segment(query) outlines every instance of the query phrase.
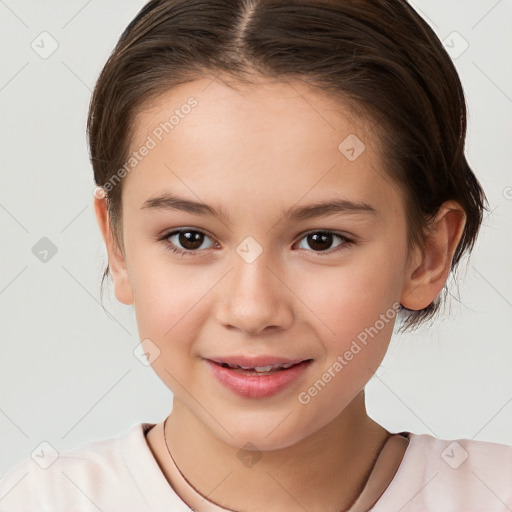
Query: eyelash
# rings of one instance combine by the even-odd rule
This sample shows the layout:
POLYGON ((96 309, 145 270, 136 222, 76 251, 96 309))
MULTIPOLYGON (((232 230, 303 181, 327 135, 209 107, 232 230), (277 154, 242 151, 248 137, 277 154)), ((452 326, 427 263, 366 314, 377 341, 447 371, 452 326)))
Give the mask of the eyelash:
MULTIPOLYGON (((211 238, 203 231, 196 229, 182 229, 169 232, 158 239, 158 240, 164 243, 165 248, 173 253, 179 254, 183 256, 195 256, 202 251, 198 249, 194 250, 183 250, 178 248, 168 240, 171 236, 185 232, 198 233, 206 237, 211 238)), ((341 240, 343 243, 338 246, 333 250, 319 251, 310 250, 307 252, 312 252, 321 256, 330 255, 351 246, 355 244, 355 242, 345 236, 335 232, 327 230, 318 230, 316 231, 310 231, 304 234, 299 240, 299 242, 308 236, 314 234, 328 234, 333 235, 341 240)))

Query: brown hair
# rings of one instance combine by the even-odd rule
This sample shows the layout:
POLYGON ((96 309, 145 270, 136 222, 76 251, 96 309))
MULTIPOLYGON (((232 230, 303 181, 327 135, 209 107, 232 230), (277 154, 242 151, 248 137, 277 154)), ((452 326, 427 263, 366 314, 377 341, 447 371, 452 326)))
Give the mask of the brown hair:
MULTIPOLYGON (((251 83, 251 77, 303 80, 341 99, 355 112, 376 123, 386 172, 400 185, 406 201, 409 249, 414 246, 424 247, 427 228, 444 201, 454 199, 466 210, 466 225, 450 266, 453 273, 463 253, 472 251, 480 227, 487 198, 464 155, 466 131, 466 107, 463 89, 453 63, 434 32, 405 0, 150 0, 124 31, 100 75, 91 99, 87 129, 95 182, 99 187, 108 184, 127 160, 136 114, 147 101, 179 84, 210 75, 223 74, 243 83, 251 83)), ((120 247, 124 247, 122 233, 122 182, 108 191, 107 200, 112 232, 120 247)), ((443 298, 441 293, 427 308, 416 311, 401 307, 402 330, 414 329, 437 312, 443 298)), ((109 273, 108 264, 101 283, 109 273)))

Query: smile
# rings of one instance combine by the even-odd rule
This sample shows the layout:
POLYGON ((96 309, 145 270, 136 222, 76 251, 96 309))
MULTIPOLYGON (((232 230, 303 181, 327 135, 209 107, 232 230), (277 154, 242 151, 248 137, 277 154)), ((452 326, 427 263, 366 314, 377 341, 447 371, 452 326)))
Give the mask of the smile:
POLYGON ((216 381, 233 393, 245 398, 263 398, 273 396, 283 391, 302 376, 311 363, 313 359, 271 362, 267 358, 265 362, 255 361, 251 364, 248 360, 233 362, 233 359, 226 361, 219 358, 215 360, 205 360, 209 367, 216 381))
POLYGON ((296 364, 294 363, 290 363, 273 365, 261 366, 249 367, 251 366, 243 366, 226 363, 225 362, 220 365, 224 368, 230 368, 235 370, 239 369, 247 371, 251 373, 255 372, 259 374, 268 374, 272 372, 290 368, 296 364))

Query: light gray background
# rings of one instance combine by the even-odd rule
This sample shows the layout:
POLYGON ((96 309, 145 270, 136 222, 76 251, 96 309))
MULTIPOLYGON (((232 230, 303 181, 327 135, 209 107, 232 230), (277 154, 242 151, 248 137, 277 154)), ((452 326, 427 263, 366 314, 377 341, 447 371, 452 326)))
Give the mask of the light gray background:
MULTIPOLYGON (((0 0, 1 45, 0 88, 1 129, 0 247, 0 474, 28 455, 43 441, 48 441, 58 450, 120 434, 138 421, 159 422, 169 413, 172 395, 149 366, 145 366, 132 354, 139 341, 132 308, 118 303, 112 293, 105 293, 106 315, 99 302, 99 284, 107 258, 92 206, 94 184, 85 138, 87 108, 95 80, 122 30, 145 3, 141 0, 0 0), (45 60, 30 47, 45 30, 58 42, 58 50, 45 60), (43 236, 51 239, 58 252, 43 263, 32 251, 43 236)), ((421 1, 413 3, 443 40, 447 39, 457 54, 464 49, 462 37, 470 46, 454 59, 467 95, 469 112, 468 159, 488 195, 492 213, 486 216, 481 234, 469 264, 461 266, 460 303, 454 300, 436 326, 395 338, 381 368, 367 386, 369 414, 391 431, 412 431, 449 439, 465 438, 512 444, 512 270, 512 173, 510 169, 510 139, 512 124, 512 75, 509 57, 512 51, 512 0, 421 1)))

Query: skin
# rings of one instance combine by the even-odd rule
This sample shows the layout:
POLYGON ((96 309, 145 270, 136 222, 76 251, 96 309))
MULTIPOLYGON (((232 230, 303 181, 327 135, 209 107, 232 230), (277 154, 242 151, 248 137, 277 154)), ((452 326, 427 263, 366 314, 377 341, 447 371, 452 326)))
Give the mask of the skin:
MULTIPOLYGON (((363 389, 385 356, 395 319, 389 321, 347 365, 308 404, 300 404, 297 396, 318 380, 357 337, 397 302, 411 309, 423 309, 435 299, 443 287, 466 219, 462 207, 452 200, 441 207, 425 250, 407 251, 403 193, 383 170, 378 141, 369 124, 351 114, 341 103, 302 82, 279 83, 261 79, 260 85, 229 87, 223 82, 206 78, 178 86, 150 102, 139 114, 131 148, 138 149, 156 126, 194 95, 199 104, 123 179, 123 247, 118 246, 112 236, 104 198, 94 198, 95 213, 106 245, 117 300, 134 308, 141 340, 149 338, 161 352, 151 366, 174 395, 173 408, 166 425, 167 444, 180 470, 200 492, 226 508, 248 511, 297 511, 297 502, 310 512, 345 510, 360 493, 374 460, 390 433, 367 416, 363 389), (222 386, 212 376, 202 358, 233 354, 270 354, 289 358, 314 359, 304 374, 281 393, 264 399, 241 398, 222 386), (282 214, 290 208, 335 197, 367 202, 375 208, 376 215, 350 214, 289 221, 282 214), (141 210, 142 202, 164 190, 223 209, 230 216, 230 221, 185 212, 141 210), (173 254, 157 236, 184 227, 207 233, 195 256, 173 254), (348 246, 334 235, 323 252, 312 245, 305 234, 323 229, 343 234, 356 242, 348 246), (337 147, 351 132, 364 142, 366 149, 355 161, 349 161, 337 147), (262 253, 250 264, 238 255, 236 248, 249 235, 262 247, 262 253), (262 456, 252 468, 242 464, 236 453, 250 441, 262 456)), ((148 434, 148 442, 165 475, 168 457, 159 426, 148 434)))

